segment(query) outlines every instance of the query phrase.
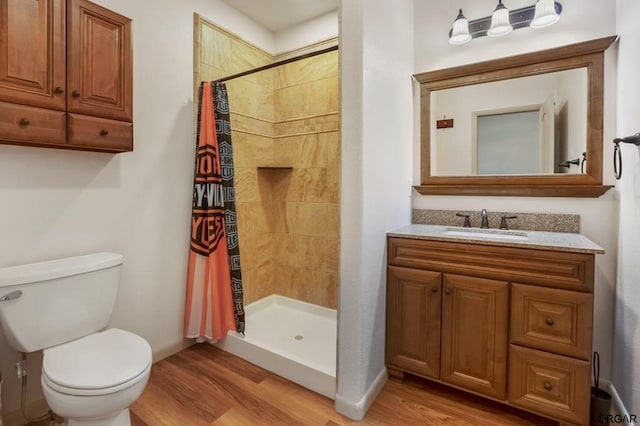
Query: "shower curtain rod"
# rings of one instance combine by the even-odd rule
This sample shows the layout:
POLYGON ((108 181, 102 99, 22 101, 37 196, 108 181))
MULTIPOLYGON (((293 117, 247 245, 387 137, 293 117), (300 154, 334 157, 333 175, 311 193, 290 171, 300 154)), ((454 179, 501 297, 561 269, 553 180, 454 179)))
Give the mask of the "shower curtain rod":
POLYGON ((338 50, 340 46, 336 45, 316 51, 304 54, 301 55, 262 66, 246 71, 235 74, 214 81, 218 82, 223 82, 227 81, 269 69, 290 63, 309 58, 333 51, 338 50))

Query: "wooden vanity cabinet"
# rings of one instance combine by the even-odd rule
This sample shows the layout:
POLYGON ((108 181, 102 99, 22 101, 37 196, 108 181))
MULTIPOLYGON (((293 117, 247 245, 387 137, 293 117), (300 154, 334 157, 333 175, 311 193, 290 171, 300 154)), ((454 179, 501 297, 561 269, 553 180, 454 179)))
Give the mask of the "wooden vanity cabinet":
POLYGON ((505 399, 506 391, 508 332, 507 326, 508 316, 508 282, 450 274, 444 274, 442 305, 441 375, 440 379, 444 382, 501 400, 505 399))
POLYGON ((588 424, 590 397, 590 362, 592 339, 594 254, 392 237, 388 237, 388 253, 386 363, 390 375, 399 378, 410 373, 456 387, 572 425, 588 424))
POLYGON ((67 110, 72 113, 128 122, 132 121, 132 54, 130 29, 131 25, 130 19, 86 0, 69 0, 67 26, 68 36, 67 59, 67 82, 68 86, 67 101, 67 110))
POLYGON ((435 379, 472 390, 477 393, 501 399, 505 399, 506 387, 507 318, 508 308, 508 283, 500 281, 402 267, 388 266, 387 307, 387 369, 392 376, 402 378, 405 371, 435 379))
POLYGON ((100 6, 85 0, 0 0, 0 108, 3 113, 0 117, 0 143, 111 152, 129 151, 133 149, 131 20, 100 6))
POLYGON ((65 48, 65 0, 0 0, 0 101, 63 111, 65 110, 66 69, 65 48))
POLYGON ((438 272, 389 266, 387 280, 387 325, 386 354, 389 373, 393 376, 402 377, 402 371, 410 371, 425 377, 439 378, 440 374, 441 307, 442 274, 438 272))

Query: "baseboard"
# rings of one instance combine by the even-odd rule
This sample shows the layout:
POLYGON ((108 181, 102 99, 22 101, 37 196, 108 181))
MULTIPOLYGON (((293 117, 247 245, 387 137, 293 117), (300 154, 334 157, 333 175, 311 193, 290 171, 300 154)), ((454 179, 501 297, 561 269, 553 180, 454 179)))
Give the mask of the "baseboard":
POLYGON ((195 344, 196 343, 195 339, 189 339, 185 338, 179 342, 164 348, 162 348, 153 352, 153 361, 154 363, 183 350, 195 344))
POLYGON ((625 416, 628 418, 630 413, 628 412, 617 391, 612 383, 603 381, 608 387, 612 400, 612 404, 611 411, 612 409, 612 414, 616 415, 625 416))
POLYGON ((337 412, 353 420, 358 421, 362 419, 387 381, 387 372, 386 367, 384 367, 360 400, 356 402, 349 401, 345 399, 338 393, 336 394, 335 403, 335 407, 337 412))

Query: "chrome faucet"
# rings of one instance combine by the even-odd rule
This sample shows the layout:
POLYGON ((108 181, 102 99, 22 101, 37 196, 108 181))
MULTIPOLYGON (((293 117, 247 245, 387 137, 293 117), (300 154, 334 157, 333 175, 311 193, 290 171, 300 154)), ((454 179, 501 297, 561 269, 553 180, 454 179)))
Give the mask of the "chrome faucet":
POLYGON ((481 224, 480 228, 483 228, 488 229, 489 227, 487 214, 487 210, 486 209, 482 209, 481 214, 481 224))

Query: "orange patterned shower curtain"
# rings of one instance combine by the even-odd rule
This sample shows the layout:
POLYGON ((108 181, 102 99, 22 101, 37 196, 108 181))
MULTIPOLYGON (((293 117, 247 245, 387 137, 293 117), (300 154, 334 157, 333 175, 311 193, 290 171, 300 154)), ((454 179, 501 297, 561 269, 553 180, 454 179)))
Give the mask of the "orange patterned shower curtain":
POLYGON ((244 332, 244 314, 242 298, 242 284, 237 233, 233 179, 233 162, 227 93, 224 83, 202 82, 199 90, 198 125, 192 215, 185 316, 185 337, 214 341, 224 338, 229 330, 244 332))

